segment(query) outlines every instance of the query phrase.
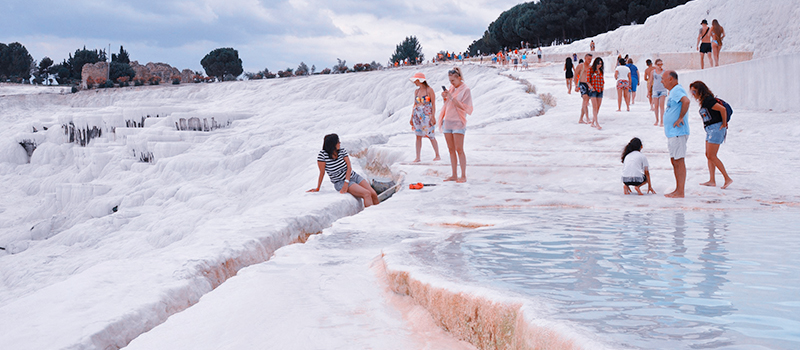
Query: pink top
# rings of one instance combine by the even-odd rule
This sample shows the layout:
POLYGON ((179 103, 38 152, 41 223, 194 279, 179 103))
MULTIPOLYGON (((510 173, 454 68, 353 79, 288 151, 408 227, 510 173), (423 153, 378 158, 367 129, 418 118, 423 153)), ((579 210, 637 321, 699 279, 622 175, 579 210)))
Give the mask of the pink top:
POLYGON ((451 98, 444 102, 444 105, 440 114, 440 119, 442 122, 442 129, 449 129, 453 130, 464 129, 466 128, 466 115, 470 114, 471 115, 473 111, 473 107, 470 89, 463 83, 457 88, 451 85, 448 91, 451 97, 451 98), (454 100, 456 100, 460 102, 462 108, 457 107, 454 100))

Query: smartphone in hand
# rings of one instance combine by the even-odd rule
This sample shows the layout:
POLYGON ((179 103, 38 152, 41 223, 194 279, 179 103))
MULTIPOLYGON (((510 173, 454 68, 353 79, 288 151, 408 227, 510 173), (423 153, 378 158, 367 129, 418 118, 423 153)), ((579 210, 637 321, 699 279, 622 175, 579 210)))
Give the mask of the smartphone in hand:
POLYGON ((447 90, 445 86, 442 86, 442 90, 444 91, 448 91, 447 90))

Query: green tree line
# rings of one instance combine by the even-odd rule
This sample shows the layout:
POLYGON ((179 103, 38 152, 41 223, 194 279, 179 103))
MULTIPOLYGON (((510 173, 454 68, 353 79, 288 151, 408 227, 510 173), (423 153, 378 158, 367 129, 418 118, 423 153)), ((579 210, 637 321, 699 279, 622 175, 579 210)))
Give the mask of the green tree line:
POLYGON ((595 0, 591 1, 577 0, 541 0, 537 2, 530 2, 519 4, 504 12, 491 24, 480 39, 474 41, 467 50, 471 54, 496 52, 504 48, 519 48, 522 42, 528 42, 535 46, 544 46, 564 44, 613 30, 623 25, 643 23, 650 16, 685 3, 690 0, 595 0))

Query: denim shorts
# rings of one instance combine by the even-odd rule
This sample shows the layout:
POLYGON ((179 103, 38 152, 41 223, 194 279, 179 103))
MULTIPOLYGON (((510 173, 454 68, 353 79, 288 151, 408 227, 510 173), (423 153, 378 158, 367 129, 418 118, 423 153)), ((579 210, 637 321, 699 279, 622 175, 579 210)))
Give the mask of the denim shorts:
POLYGON ((727 128, 720 129, 721 124, 723 123, 719 122, 705 127, 706 135, 706 142, 714 144, 721 144, 725 141, 727 132, 727 128))
POLYGON ((668 95, 668 91, 663 91, 653 90, 652 94, 652 98, 667 97, 668 95))
MULTIPOLYGON (((350 181, 350 185, 357 184, 364 180, 363 178, 354 171, 351 172, 350 181)), ((333 182, 336 191, 340 191, 343 188, 344 184, 344 180, 340 181, 333 182)))
POLYGON ((465 134, 466 129, 449 129, 443 128, 442 131, 442 133, 461 134, 465 134))
POLYGON ((589 90, 587 95, 591 98, 598 98, 602 99, 603 97, 603 91, 599 91, 589 90))

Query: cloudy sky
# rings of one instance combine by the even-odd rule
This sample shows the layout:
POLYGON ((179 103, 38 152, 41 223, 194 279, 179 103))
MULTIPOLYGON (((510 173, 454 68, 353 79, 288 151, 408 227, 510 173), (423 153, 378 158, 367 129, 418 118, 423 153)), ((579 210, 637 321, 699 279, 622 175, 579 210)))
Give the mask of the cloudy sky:
POLYGON ((201 70, 200 60, 211 50, 221 47, 232 47, 238 50, 246 71, 254 72, 266 68, 274 72, 287 68, 296 68, 301 61, 321 69, 336 64, 336 58, 346 60, 349 67, 356 63, 376 61, 385 65, 397 45, 407 36, 417 36, 427 59, 440 50, 464 51, 473 40, 478 39, 497 15, 522 1, 518 0, 332 0, 150 0, 126 1, 74 0, 70 1, 2 0, 0 4, 0 17, 3 23, 0 32, 0 43, 21 42, 37 61, 46 56, 59 63, 78 48, 108 49, 110 43, 112 53, 118 52, 121 44, 128 51, 132 59, 141 62, 165 62, 182 69, 201 70))

